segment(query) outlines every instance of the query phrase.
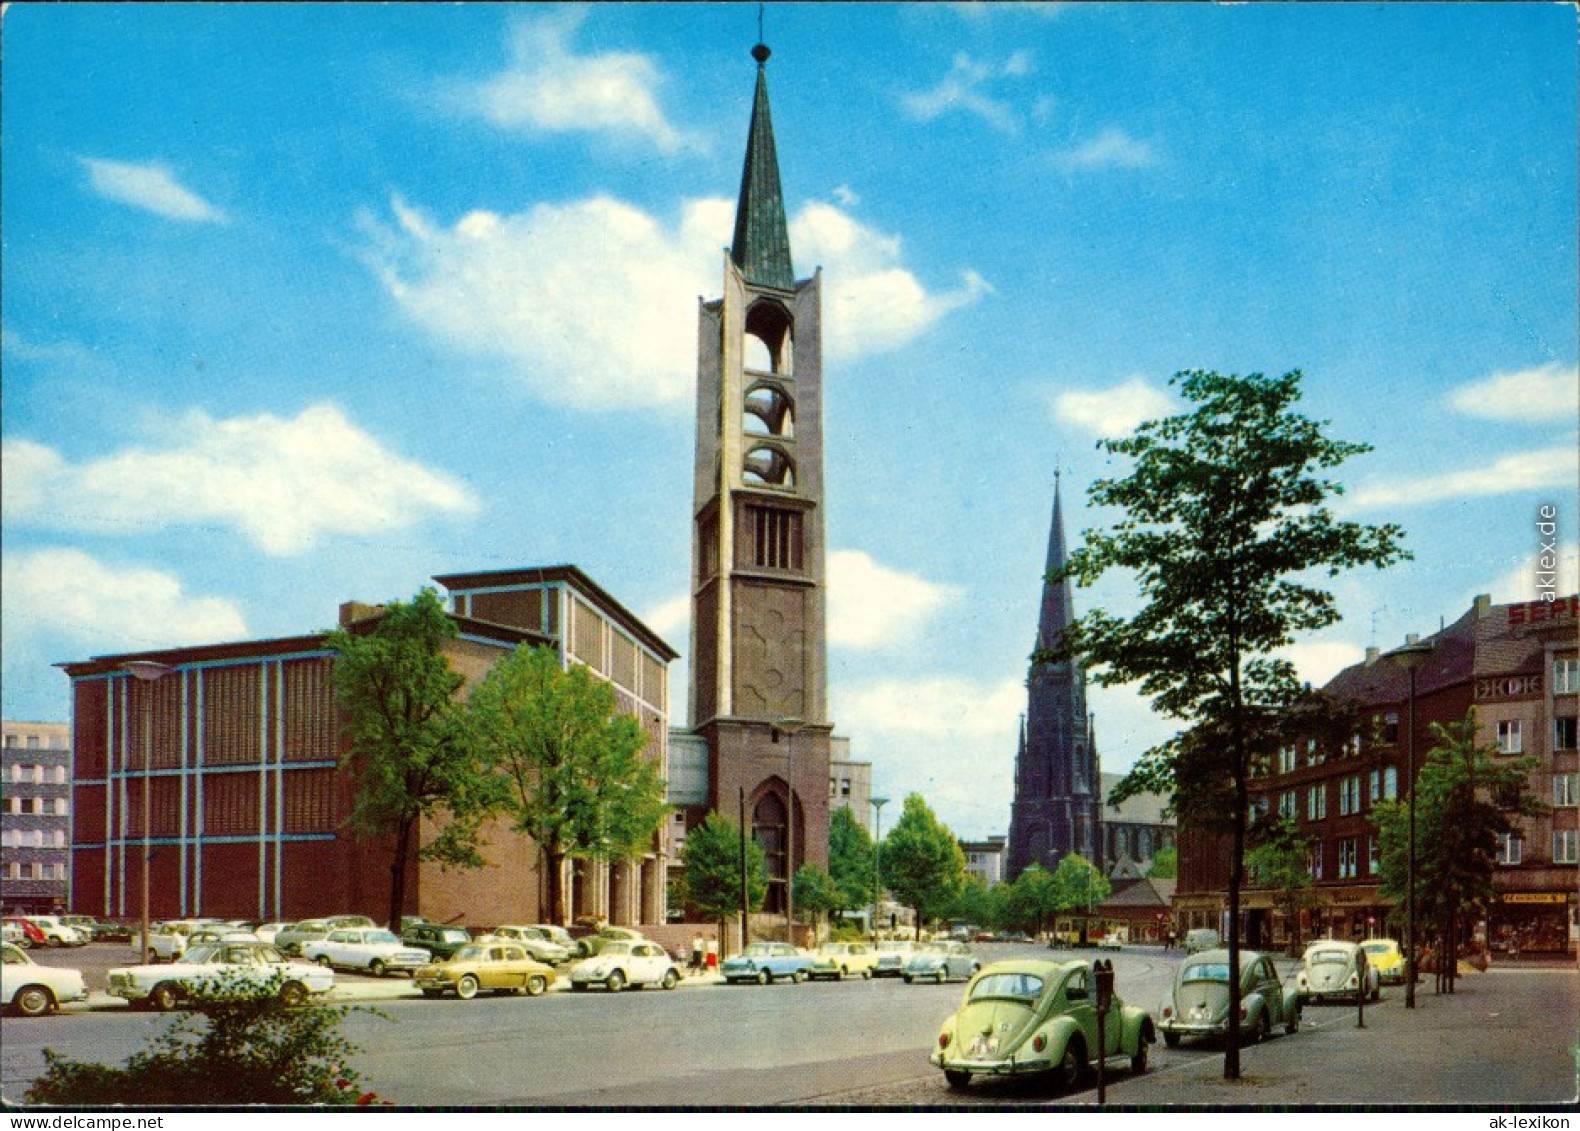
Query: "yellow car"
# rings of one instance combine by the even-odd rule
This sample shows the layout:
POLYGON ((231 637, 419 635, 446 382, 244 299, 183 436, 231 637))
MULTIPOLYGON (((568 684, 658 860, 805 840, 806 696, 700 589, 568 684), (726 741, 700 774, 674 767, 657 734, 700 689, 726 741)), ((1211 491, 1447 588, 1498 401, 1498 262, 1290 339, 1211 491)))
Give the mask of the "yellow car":
POLYGON ((840 980, 846 977, 857 976, 865 980, 872 977, 879 955, 870 945, 860 942, 830 942, 822 945, 814 952, 811 966, 808 972, 811 979, 825 978, 840 980))
POLYGON ((1403 984, 1406 977, 1404 956, 1397 941, 1386 938, 1375 938, 1367 940, 1360 944, 1367 956, 1368 964, 1378 972, 1381 984, 1403 984))
POLYGON ((557 978, 553 968, 530 957, 525 949, 517 943, 491 941, 464 946, 446 961, 422 966, 414 973, 414 981, 425 997, 438 997, 450 992, 462 1000, 471 1000, 481 992, 512 993, 536 996, 543 994, 557 978))

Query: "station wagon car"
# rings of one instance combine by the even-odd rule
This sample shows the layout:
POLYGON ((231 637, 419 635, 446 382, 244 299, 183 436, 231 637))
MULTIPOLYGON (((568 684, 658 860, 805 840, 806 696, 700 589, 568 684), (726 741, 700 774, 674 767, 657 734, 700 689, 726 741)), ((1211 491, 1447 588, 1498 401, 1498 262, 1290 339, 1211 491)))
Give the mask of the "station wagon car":
POLYGON ((173 963, 141 965, 113 969, 108 972, 108 993, 135 1004, 144 1004, 163 1011, 173 1010, 197 990, 227 986, 271 987, 283 1003, 291 1007, 304 1003, 310 995, 327 993, 335 983, 332 971, 302 963, 289 962, 276 948, 266 943, 230 941, 192 946, 173 963))
POLYGON ((981 968, 981 963, 966 944, 955 941, 938 941, 921 945, 910 957, 903 969, 903 978, 906 983, 922 980, 930 980, 940 983, 958 978, 967 979, 974 976, 981 968))
POLYGON ((748 945, 743 951, 724 960, 719 971, 730 984, 753 982, 765 986, 777 980, 805 981, 809 975, 812 960, 806 953, 790 944, 774 942, 756 942, 748 945))
POLYGON ((390 931, 378 928, 345 928, 331 931, 322 939, 302 943, 302 956, 325 966, 366 970, 377 978, 389 973, 410 973, 430 962, 431 957, 427 950, 408 946, 390 931))
POLYGON ((1312 942, 1304 953, 1302 970, 1297 974, 1296 983, 1301 1001, 1347 1000, 1358 1003, 1362 992, 1375 1002, 1380 996, 1380 973, 1366 961, 1366 954, 1358 944, 1349 941, 1327 939, 1312 942))
POLYGON ((37 964, 16 945, 5 943, 0 948, 0 1004, 23 1016, 34 1017, 43 1015, 57 1009, 62 1003, 86 1000, 88 993, 82 972, 72 969, 37 964))
POLYGON ((628 985, 639 988, 644 985, 655 984, 666 990, 674 989, 681 979, 680 971, 667 951, 656 942, 641 940, 611 939, 606 940, 600 952, 577 963, 569 972, 572 990, 583 990, 593 985, 602 985, 611 993, 620 991, 628 985))
POLYGON ((1095 970, 1090 962, 1031 958, 995 962, 981 969, 970 981, 959 1009, 942 1024, 930 1062, 943 1070, 950 1088, 965 1089, 974 1075, 999 1076, 1048 1075, 1061 1089, 1073 1087, 1096 1058, 1129 1057, 1133 1073, 1146 1072, 1149 1045, 1155 1041, 1153 1022, 1144 1010, 1125 1005, 1116 993, 1110 1000, 1104 1020, 1103 1045, 1099 1045, 1095 970))
MULTIPOLYGON (((487 937, 491 939, 503 939, 518 943, 536 960, 553 965, 557 965, 566 961, 575 953, 580 953, 581 948, 556 941, 545 928, 536 926, 501 925, 494 928, 487 937)), ((575 940, 570 940, 573 945, 575 940)))
POLYGON ((533 959, 520 944, 504 941, 468 943, 445 960, 420 967, 414 974, 414 981, 425 997, 438 997, 451 992, 460 1000, 471 1000, 481 992, 510 993, 538 996, 546 992, 556 979, 555 970, 533 959))
POLYGON ((823 978, 838 980, 852 976, 868 979, 872 977, 878 958, 878 953, 865 943, 855 942, 830 942, 822 945, 812 955, 809 977, 814 979, 823 978))
MULTIPOLYGON (((1177 970, 1174 984, 1159 1007, 1157 1024, 1168 1047, 1177 1047, 1185 1036, 1225 1037, 1229 1030, 1230 967, 1228 949, 1212 949, 1188 956, 1177 970)), ((1282 985, 1271 957, 1254 951, 1240 951, 1240 1030, 1243 1040, 1258 1041, 1270 1036, 1278 1025, 1288 1034, 1298 1031, 1301 1005, 1297 992, 1282 985)))

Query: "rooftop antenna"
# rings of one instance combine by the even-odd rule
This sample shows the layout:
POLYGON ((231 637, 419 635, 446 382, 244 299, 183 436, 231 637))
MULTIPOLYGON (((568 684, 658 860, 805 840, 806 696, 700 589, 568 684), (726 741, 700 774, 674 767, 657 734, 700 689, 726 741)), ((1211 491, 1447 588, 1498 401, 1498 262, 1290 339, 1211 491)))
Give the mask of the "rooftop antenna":
POLYGON ((757 38, 759 43, 764 42, 763 27, 764 3, 759 2, 758 7, 758 25, 759 33, 757 38))

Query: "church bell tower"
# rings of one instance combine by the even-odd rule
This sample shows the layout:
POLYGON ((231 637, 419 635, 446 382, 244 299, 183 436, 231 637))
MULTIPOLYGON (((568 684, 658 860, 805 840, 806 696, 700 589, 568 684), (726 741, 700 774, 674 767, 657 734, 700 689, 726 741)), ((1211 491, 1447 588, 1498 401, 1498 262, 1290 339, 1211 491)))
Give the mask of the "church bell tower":
POLYGON ((785 911, 788 879, 802 863, 827 863, 830 731, 826 702, 825 572, 820 273, 798 282, 793 269, 768 100, 765 45, 751 51, 759 66, 732 244, 723 258, 723 297, 699 303, 689 708, 691 725, 708 745, 709 807, 739 821, 742 803, 748 828, 767 854, 771 881, 768 910, 785 911))

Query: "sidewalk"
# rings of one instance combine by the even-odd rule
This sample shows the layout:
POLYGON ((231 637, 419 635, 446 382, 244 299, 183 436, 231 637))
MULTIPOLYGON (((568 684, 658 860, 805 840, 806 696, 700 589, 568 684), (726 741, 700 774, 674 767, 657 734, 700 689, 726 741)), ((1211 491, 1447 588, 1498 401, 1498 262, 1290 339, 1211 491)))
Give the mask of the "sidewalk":
MULTIPOLYGON (((1356 1028, 1357 1012, 1353 1006, 1311 1005, 1304 1010, 1300 1032, 1241 1049, 1241 1079, 1223 1080, 1223 1045, 1187 1044, 1206 1054, 1168 1064, 1135 1078, 1124 1068, 1114 1067, 1107 1088, 1107 1105, 1128 1108, 1196 1106, 1215 1108, 1290 1106, 1429 1104, 1463 1106, 1483 1104, 1545 1105, 1572 1102, 1576 1094, 1575 1041, 1580 1015, 1580 979, 1572 967, 1501 967, 1460 980, 1454 995, 1434 994, 1432 978, 1417 987, 1416 1009, 1407 1011, 1403 987, 1390 988, 1381 1002, 1365 1006, 1365 1029, 1356 1028)), ((1069 1098, 1077 1104, 1096 1104, 1096 1086, 1069 1098)))

